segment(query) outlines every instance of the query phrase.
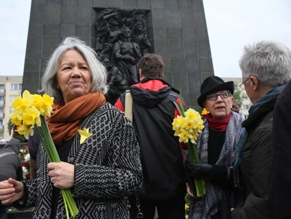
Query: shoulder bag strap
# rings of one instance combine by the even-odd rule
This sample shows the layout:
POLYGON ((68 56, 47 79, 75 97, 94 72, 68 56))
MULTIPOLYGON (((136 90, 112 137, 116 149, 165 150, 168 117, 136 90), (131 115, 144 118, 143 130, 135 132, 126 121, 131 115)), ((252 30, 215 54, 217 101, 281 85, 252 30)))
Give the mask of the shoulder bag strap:
MULTIPOLYGON (((125 101, 125 116, 130 120, 133 122, 132 107, 133 102, 131 92, 130 94, 130 90, 126 90, 125 101)), ((139 219, 139 218, 143 218, 143 214, 140 209, 140 205, 139 198, 136 192, 135 194, 136 202, 136 206, 138 210, 137 217, 139 219)))
POLYGON ((130 120, 133 122, 132 109, 132 96, 130 92, 130 90, 126 90, 125 101, 125 116, 130 120))

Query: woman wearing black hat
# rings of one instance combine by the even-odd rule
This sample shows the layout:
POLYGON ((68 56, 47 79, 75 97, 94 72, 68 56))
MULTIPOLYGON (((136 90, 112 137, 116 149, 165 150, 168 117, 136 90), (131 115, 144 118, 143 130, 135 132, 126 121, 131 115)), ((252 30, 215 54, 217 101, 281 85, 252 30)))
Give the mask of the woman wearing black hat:
POLYGON ((197 140, 197 149, 201 163, 192 163, 186 159, 185 165, 189 181, 188 192, 192 197, 190 206, 189 219, 207 219, 230 218, 230 205, 228 205, 231 196, 230 192, 233 187, 233 176, 231 168, 236 146, 241 128, 242 118, 239 114, 231 110, 234 100, 232 96, 234 88, 233 81, 225 82, 220 78, 216 76, 210 76, 203 81, 200 91, 201 95, 198 99, 198 105, 206 109, 210 112, 205 117, 204 128, 197 140), (206 195, 202 197, 195 197, 195 190, 192 182, 194 178, 204 178, 206 185, 206 195))

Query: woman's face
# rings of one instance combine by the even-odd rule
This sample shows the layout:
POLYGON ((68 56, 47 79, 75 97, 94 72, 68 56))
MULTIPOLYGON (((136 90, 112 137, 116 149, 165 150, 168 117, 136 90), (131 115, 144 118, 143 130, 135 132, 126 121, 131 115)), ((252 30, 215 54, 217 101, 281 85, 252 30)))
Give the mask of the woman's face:
MULTIPOLYGON (((211 100, 207 98, 206 99, 204 102, 204 106, 210 113, 214 119, 222 119, 228 116, 231 110, 232 104, 233 106, 234 101, 233 97, 231 95, 225 98, 222 98, 222 97, 218 95, 216 100, 211 100)), ((224 90, 222 91, 212 93, 215 94, 220 94, 223 92, 230 92, 225 90, 224 90)))
POLYGON ((58 88, 61 90, 65 103, 67 103, 72 100, 88 93, 90 89, 91 85, 91 76, 87 62, 81 54, 75 50, 69 50, 65 52, 61 58, 57 72, 57 80, 58 88))

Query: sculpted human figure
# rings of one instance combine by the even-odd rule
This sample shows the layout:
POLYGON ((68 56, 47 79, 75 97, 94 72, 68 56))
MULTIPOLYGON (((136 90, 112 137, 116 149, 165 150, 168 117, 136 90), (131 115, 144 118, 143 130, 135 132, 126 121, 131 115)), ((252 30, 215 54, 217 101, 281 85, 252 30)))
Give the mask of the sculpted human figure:
POLYGON ((103 48, 99 54, 100 61, 104 62, 102 61, 106 59, 106 58, 110 60, 111 59, 112 45, 109 43, 104 43, 104 44, 103 48))
POLYGON ((113 46, 116 41, 120 39, 122 33, 121 29, 122 25, 121 25, 116 12, 108 13, 109 12, 106 12, 102 13, 101 14, 97 20, 98 24, 97 30, 96 41, 96 51, 99 52, 103 50, 106 45, 104 44, 108 43, 112 45, 113 46), (107 13, 107 14, 104 15, 104 13, 107 13))
POLYGON ((104 18, 106 21, 108 25, 108 31, 107 38, 107 42, 113 44, 119 39, 122 34, 122 31, 119 26, 119 22, 117 16, 116 18, 116 13, 114 13, 106 16, 104 16, 104 18))
POLYGON ((113 53, 113 60, 118 68, 124 73, 126 74, 126 76, 127 80, 130 85, 138 82, 138 75, 136 67, 136 65, 139 60, 142 56, 139 45, 136 43, 131 41, 131 36, 132 32, 129 27, 124 26, 122 32, 122 37, 123 35, 122 41, 119 41, 114 44, 113 53))
POLYGON ((112 104, 114 104, 118 98, 129 86, 126 79, 124 75, 117 67, 113 66, 109 59, 108 58, 104 58, 102 62, 105 66, 107 70, 107 85, 109 89, 105 96, 108 103, 109 102, 112 104))
POLYGON ((133 41, 139 44, 142 54, 143 55, 147 54, 149 50, 151 47, 151 45, 147 37, 147 35, 146 33, 143 19, 139 17, 138 16, 135 20, 133 28, 132 41, 133 41))

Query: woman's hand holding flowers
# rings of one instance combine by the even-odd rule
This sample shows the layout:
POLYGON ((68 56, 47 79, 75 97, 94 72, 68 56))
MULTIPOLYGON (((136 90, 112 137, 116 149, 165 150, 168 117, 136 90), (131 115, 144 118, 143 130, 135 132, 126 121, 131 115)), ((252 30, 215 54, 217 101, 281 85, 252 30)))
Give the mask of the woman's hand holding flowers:
MULTIPOLYGON (((53 98, 46 94, 42 95, 31 94, 26 89, 23 93, 22 97, 16 98, 12 104, 14 111, 8 116, 11 118, 11 122, 17 126, 17 132, 22 135, 28 140, 29 135, 33 135, 35 128, 38 133, 41 142, 43 147, 47 154, 49 161, 54 162, 60 162, 60 158, 57 151, 51 136, 45 117, 49 117, 51 115, 53 102, 53 98)), ((51 180, 54 181, 54 186, 61 189, 62 194, 65 206, 66 214, 67 219, 74 217, 78 214, 78 209, 74 199, 73 199, 71 191, 69 190, 74 184, 74 169, 73 165, 69 164, 60 164, 61 168, 57 168, 59 172, 55 173, 54 170, 51 176, 57 178, 51 180), (63 171, 62 165, 70 165, 69 172, 63 171), (64 172, 58 175, 60 171, 64 172)), ((55 169, 54 166, 56 163, 51 167, 49 167, 49 171, 55 169)))
POLYGON ((62 189, 68 189, 74 186, 74 165, 64 162, 50 162, 48 165, 49 175, 51 178, 52 183, 54 184, 54 187, 62 189))

